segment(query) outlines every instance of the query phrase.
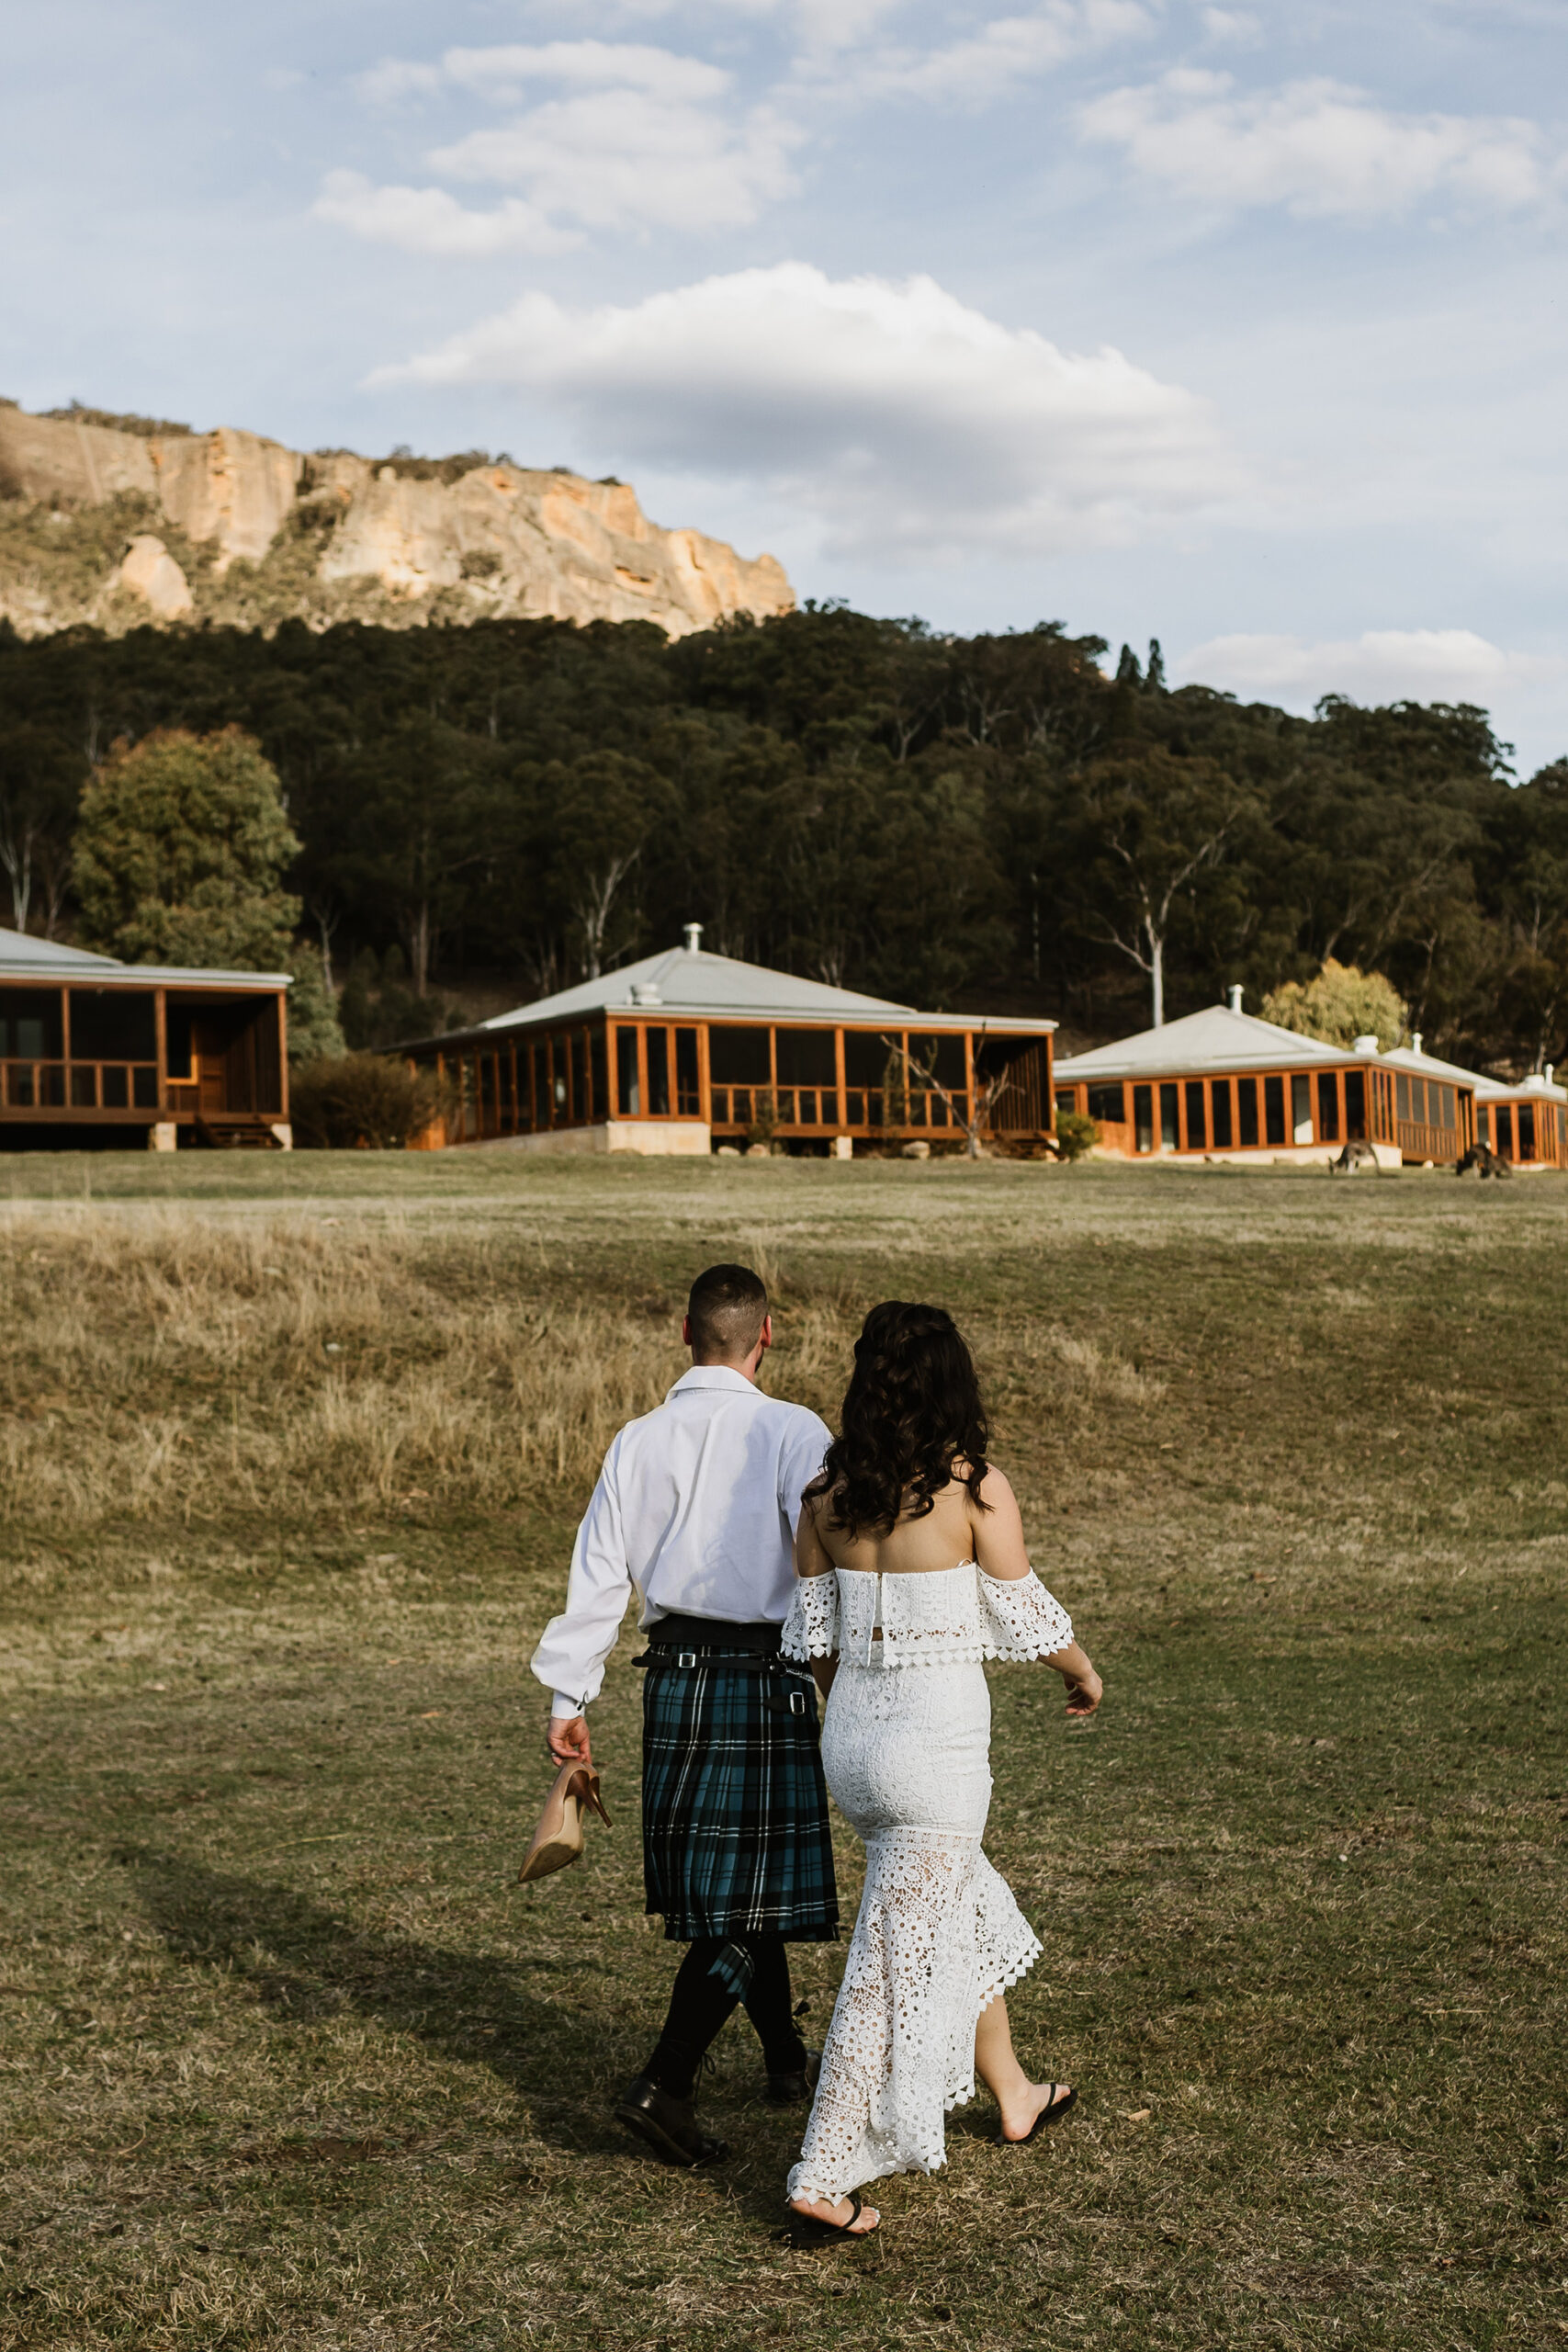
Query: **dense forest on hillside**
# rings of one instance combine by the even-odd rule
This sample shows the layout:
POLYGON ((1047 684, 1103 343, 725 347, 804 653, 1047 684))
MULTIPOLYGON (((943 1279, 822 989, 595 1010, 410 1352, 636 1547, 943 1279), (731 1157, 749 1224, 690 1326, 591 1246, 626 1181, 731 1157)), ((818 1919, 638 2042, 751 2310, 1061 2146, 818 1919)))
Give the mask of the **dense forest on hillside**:
POLYGON ((651 627, 510 621, 422 629, 140 630, 115 641, 83 629, 27 642, 0 627, 0 921, 61 933, 73 922, 69 852, 82 786, 115 741, 164 728, 246 728, 278 769, 303 853, 292 880, 341 979, 353 971, 363 1034, 389 958, 409 998, 489 985, 522 998, 669 943, 698 919, 709 947, 930 1006, 1051 1012, 1080 1037, 1145 1026, 1156 989, 1169 1018, 1243 981, 1247 1001, 1335 957, 1387 972, 1430 1046, 1476 1065, 1524 1069, 1568 1054, 1568 760, 1518 785, 1483 711, 1462 705, 1363 708, 1331 698, 1308 720, 1196 686, 1167 690, 1156 649, 1102 672, 1103 641, 1051 626, 958 640, 834 606, 740 624, 670 644, 651 627))

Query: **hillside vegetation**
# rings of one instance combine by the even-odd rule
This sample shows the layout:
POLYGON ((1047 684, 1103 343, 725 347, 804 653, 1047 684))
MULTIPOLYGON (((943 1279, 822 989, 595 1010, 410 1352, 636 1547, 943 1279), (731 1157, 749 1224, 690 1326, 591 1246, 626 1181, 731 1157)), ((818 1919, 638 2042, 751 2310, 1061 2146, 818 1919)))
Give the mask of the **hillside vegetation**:
POLYGON ((1484 712, 1468 706, 1360 707, 1331 698, 1306 720, 1193 685, 1168 692, 1156 654, 1103 672, 1104 641, 1055 625, 961 639, 838 608, 812 608, 760 625, 739 620, 671 642, 655 628, 502 620, 401 632, 358 626, 69 632, 28 643, 0 628, 0 859, 33 929, 72 922, 71 840, 82 786, 116 741, 165 727, 248 729, 278 771, 302 853, 288 880, 348 989, 344 1025, 361 1045, 439 1023, 444 989, 495 1009, 674 941, 682 921, 702 921, 708 947, 932 1007, 1047 1012, 1084 1036, 1145 1026, 1157 951, 1168 1015, 1210 1001, 1239 979, 1254 1010, 1266 993, 1313 980, 1326 958, 1386 976, 1428 1045, 1472 1066, 1518 1070, 1568 1058, 1568 762, 1517 785, 1484 712))

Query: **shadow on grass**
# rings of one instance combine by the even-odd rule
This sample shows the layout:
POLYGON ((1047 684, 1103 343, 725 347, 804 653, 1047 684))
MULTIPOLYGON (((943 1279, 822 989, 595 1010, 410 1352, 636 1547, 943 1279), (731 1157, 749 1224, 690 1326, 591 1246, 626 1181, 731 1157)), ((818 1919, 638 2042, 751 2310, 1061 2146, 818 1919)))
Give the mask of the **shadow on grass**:
POLYGON ((553 1960, 468 1952, 366 1929, 288 1886, 224 1872, 145 1845, 120 1843, 111 1858, 128 1871, 147 1916, 178 1962, 218 1969, 250 1987, 274 2017, 301 2025, 350 2011, 416 2039, 442 2057, 486 2068, 528 2106, 532 2130, 547 2143, 574 2154, 626 2154, 628 2144, 606 2114, 616 2038, 605 2017, 539 1996, 524 1980, 559 1973, 565 1988, 569 1972, 553 1960))

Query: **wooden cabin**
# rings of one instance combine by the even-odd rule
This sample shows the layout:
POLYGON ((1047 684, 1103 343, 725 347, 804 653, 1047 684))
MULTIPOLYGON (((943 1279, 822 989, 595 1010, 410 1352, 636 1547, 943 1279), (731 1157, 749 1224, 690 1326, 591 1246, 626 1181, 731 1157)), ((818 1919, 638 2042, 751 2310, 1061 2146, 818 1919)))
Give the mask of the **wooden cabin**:
POLYGON ((1568 1168, 1568 1090, 1554 1083, 1554 1070, 1549 1064, 1543 1074, 1533 1074, 1517 1086, 1483 1079, 1477 1082, 1475 1106, 1478 1139, 1522 1172, 1568 1168))
POLYGON ((148 1148, 169 1150, 186 1145, 289 1147, 286 1003, 288 975, 138 966, 0 928, 0 1148, 148 1148))
POLYGON ((931 1013, 705 951, 698 924, 686 925, 683 944, 470 1028, 400 1047, 412 1065, 435 1069, 444 1082, 447 1106, 425 1147, 505 1140, 533 1150, 698 1154, 765 1143, 793 1153, 847 1156, 925 1141, 934 1150, 964 1148, 973 1121, 992 1148, 1023 1154, 1046 1150, 1052 1127, 1051 1022, 931 1013))
POLYGON ((1350 1143, 1366 1143, 1379 1166, 1458 1159, 1473 1139, 1476 1077, 1409 1047, 1380 1055, 1375 1038, 1361 1038, 1353 1051, 1331 1046, 1242 1012, 1234 989, 1229 1006, 1215 1006, 1055 1064, 1056 1110, 1076 1111, 1098 1123, 1101 1153, 1136 1160, 1178 1158, 1220 1162, 1327 1162, 1350 1143))

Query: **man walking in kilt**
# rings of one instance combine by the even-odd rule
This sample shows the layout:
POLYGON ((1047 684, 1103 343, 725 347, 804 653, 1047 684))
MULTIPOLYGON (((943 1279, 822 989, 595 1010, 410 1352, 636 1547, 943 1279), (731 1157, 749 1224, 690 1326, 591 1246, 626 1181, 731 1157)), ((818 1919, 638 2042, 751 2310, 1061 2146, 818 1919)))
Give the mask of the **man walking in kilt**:
POLYGON ((547 1745, 557 1764, 592 1761, 585 1710, 597 1696, 628 1600, 635 1591, 648 1644, 644 1701, 643 1822, 647 1910, 664 1915, 666 1938, 687 1943, 660 2039, 615 2109, 617 2119, 669 2162, 694 2165, 728 2153, 697 2123, 694 2092, 703 2056, 739 2002, 761 2040, 769 2098, 781 2105, 806 2099, 818 2064, 794 2026, 786 1943, 836 1939, 839 1917, 813 1682, 779 1656, 780 1631, 794 1590, 793 1540, 805 1487, 821 1466, 830 1434, 814 1412, 762 1395, 755 1382, 773 1333, 765 1285, 746 1267, 716 1265, 694 1283, 682 1332, 694 1363, 655 1411, 626 1426, 613 1442, 575 1543, 564 1613, 549 1623, 531 1664, 553 1697, 547 1745))

